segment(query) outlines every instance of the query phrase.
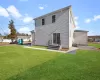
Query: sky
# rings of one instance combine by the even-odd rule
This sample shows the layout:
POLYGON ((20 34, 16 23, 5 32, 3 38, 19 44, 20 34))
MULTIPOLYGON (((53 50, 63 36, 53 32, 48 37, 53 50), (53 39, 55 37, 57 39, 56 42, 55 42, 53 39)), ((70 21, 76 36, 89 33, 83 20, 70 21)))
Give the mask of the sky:
POLYGON ((0 0, 0 33, 4 34, 5 33, 9 33, 8 24, 9 24, 9 20, 13 19, 14 21, 15 28, 16 28, 18 32, 22 33, 26 33, 30 34, 30 31, 33 30, 34 30, 34 23, 33 19, 36 17, 46 14, 53 11, 67 6, 72 5, 72 9, 74 16, 75 23, 76 25, 76 29, 83 30, 87 30, 88 32, 89 30, 88 35, 100 35, 100 0, 0 0))

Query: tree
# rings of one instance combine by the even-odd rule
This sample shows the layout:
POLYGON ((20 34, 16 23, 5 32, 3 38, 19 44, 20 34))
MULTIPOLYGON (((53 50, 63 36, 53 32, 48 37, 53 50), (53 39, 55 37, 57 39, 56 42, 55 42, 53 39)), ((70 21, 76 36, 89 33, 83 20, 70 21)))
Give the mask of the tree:
POLYGON ((10 33, 9 36, 12 42, 13 42, 13 40, 17 38, 17 35, 16 30, 14 25, 14 21, 13 20, 9 21, 9 22, 8 26, 9 24, 8 28, 10 29, 10 33))
POLYGON ((0 35, 1 36, 2 36, 1 32, 0 35))

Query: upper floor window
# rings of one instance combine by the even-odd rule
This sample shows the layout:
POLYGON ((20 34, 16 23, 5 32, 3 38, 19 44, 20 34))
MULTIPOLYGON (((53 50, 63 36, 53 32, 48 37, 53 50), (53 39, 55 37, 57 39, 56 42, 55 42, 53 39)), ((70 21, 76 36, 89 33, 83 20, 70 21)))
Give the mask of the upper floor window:
POLYGON ((53 15, 52 18, 52 22, 53 24, 56 20, 56 15, 53 15))
POLYGON ((42 25, 45 25, 45 19, 42 19, 42 25))

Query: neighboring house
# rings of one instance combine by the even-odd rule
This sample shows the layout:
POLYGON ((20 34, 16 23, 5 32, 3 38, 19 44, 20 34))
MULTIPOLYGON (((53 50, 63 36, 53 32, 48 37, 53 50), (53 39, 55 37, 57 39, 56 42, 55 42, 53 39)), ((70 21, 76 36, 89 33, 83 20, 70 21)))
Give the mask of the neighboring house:
POLYGON ((3 42, 3 38, 5 37, 1 36, 0 37, 0 42, 3 42))
POLYGON ((17 39, 23 39, 23 41, 30 41, 31 39, 31 35, 27 35, 29 36, 17 36, 17 39))
POLYGON ((46 46, 50 45, 57 46, 59 45, 63 48, 68 48, 72 47, 73 41, 73 35, 75 27, 74 16, 73 18, 72 7, 70 6, 63 8, 47 14, 36 18, 34 19, 35 21, 35 32, 32 33, 32 36, 34 36, 34 40, 33 38, 32 43, 34 45, 41 45, 46 46))
POLYGON ((95 35, 97 36, 88 36, 88 41, 91 42, 100 42, 100 36, 98 35, 99 36, 95 35))
POLYGON ((88 31, 80 30, 76 30, 75 29, 74 34, 73 38, 74 36, 74 40, 73 44, 82 45, 87 45, 88 43, 88 31))

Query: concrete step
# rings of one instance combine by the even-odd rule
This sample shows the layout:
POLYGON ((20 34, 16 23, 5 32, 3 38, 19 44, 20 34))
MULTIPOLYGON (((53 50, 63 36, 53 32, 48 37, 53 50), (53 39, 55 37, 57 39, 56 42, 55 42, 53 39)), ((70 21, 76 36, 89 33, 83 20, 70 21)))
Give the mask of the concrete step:
POLYGON ((49 45, 48 48, 48 49, 59 50, 59 48, 60 46, 49 45))

